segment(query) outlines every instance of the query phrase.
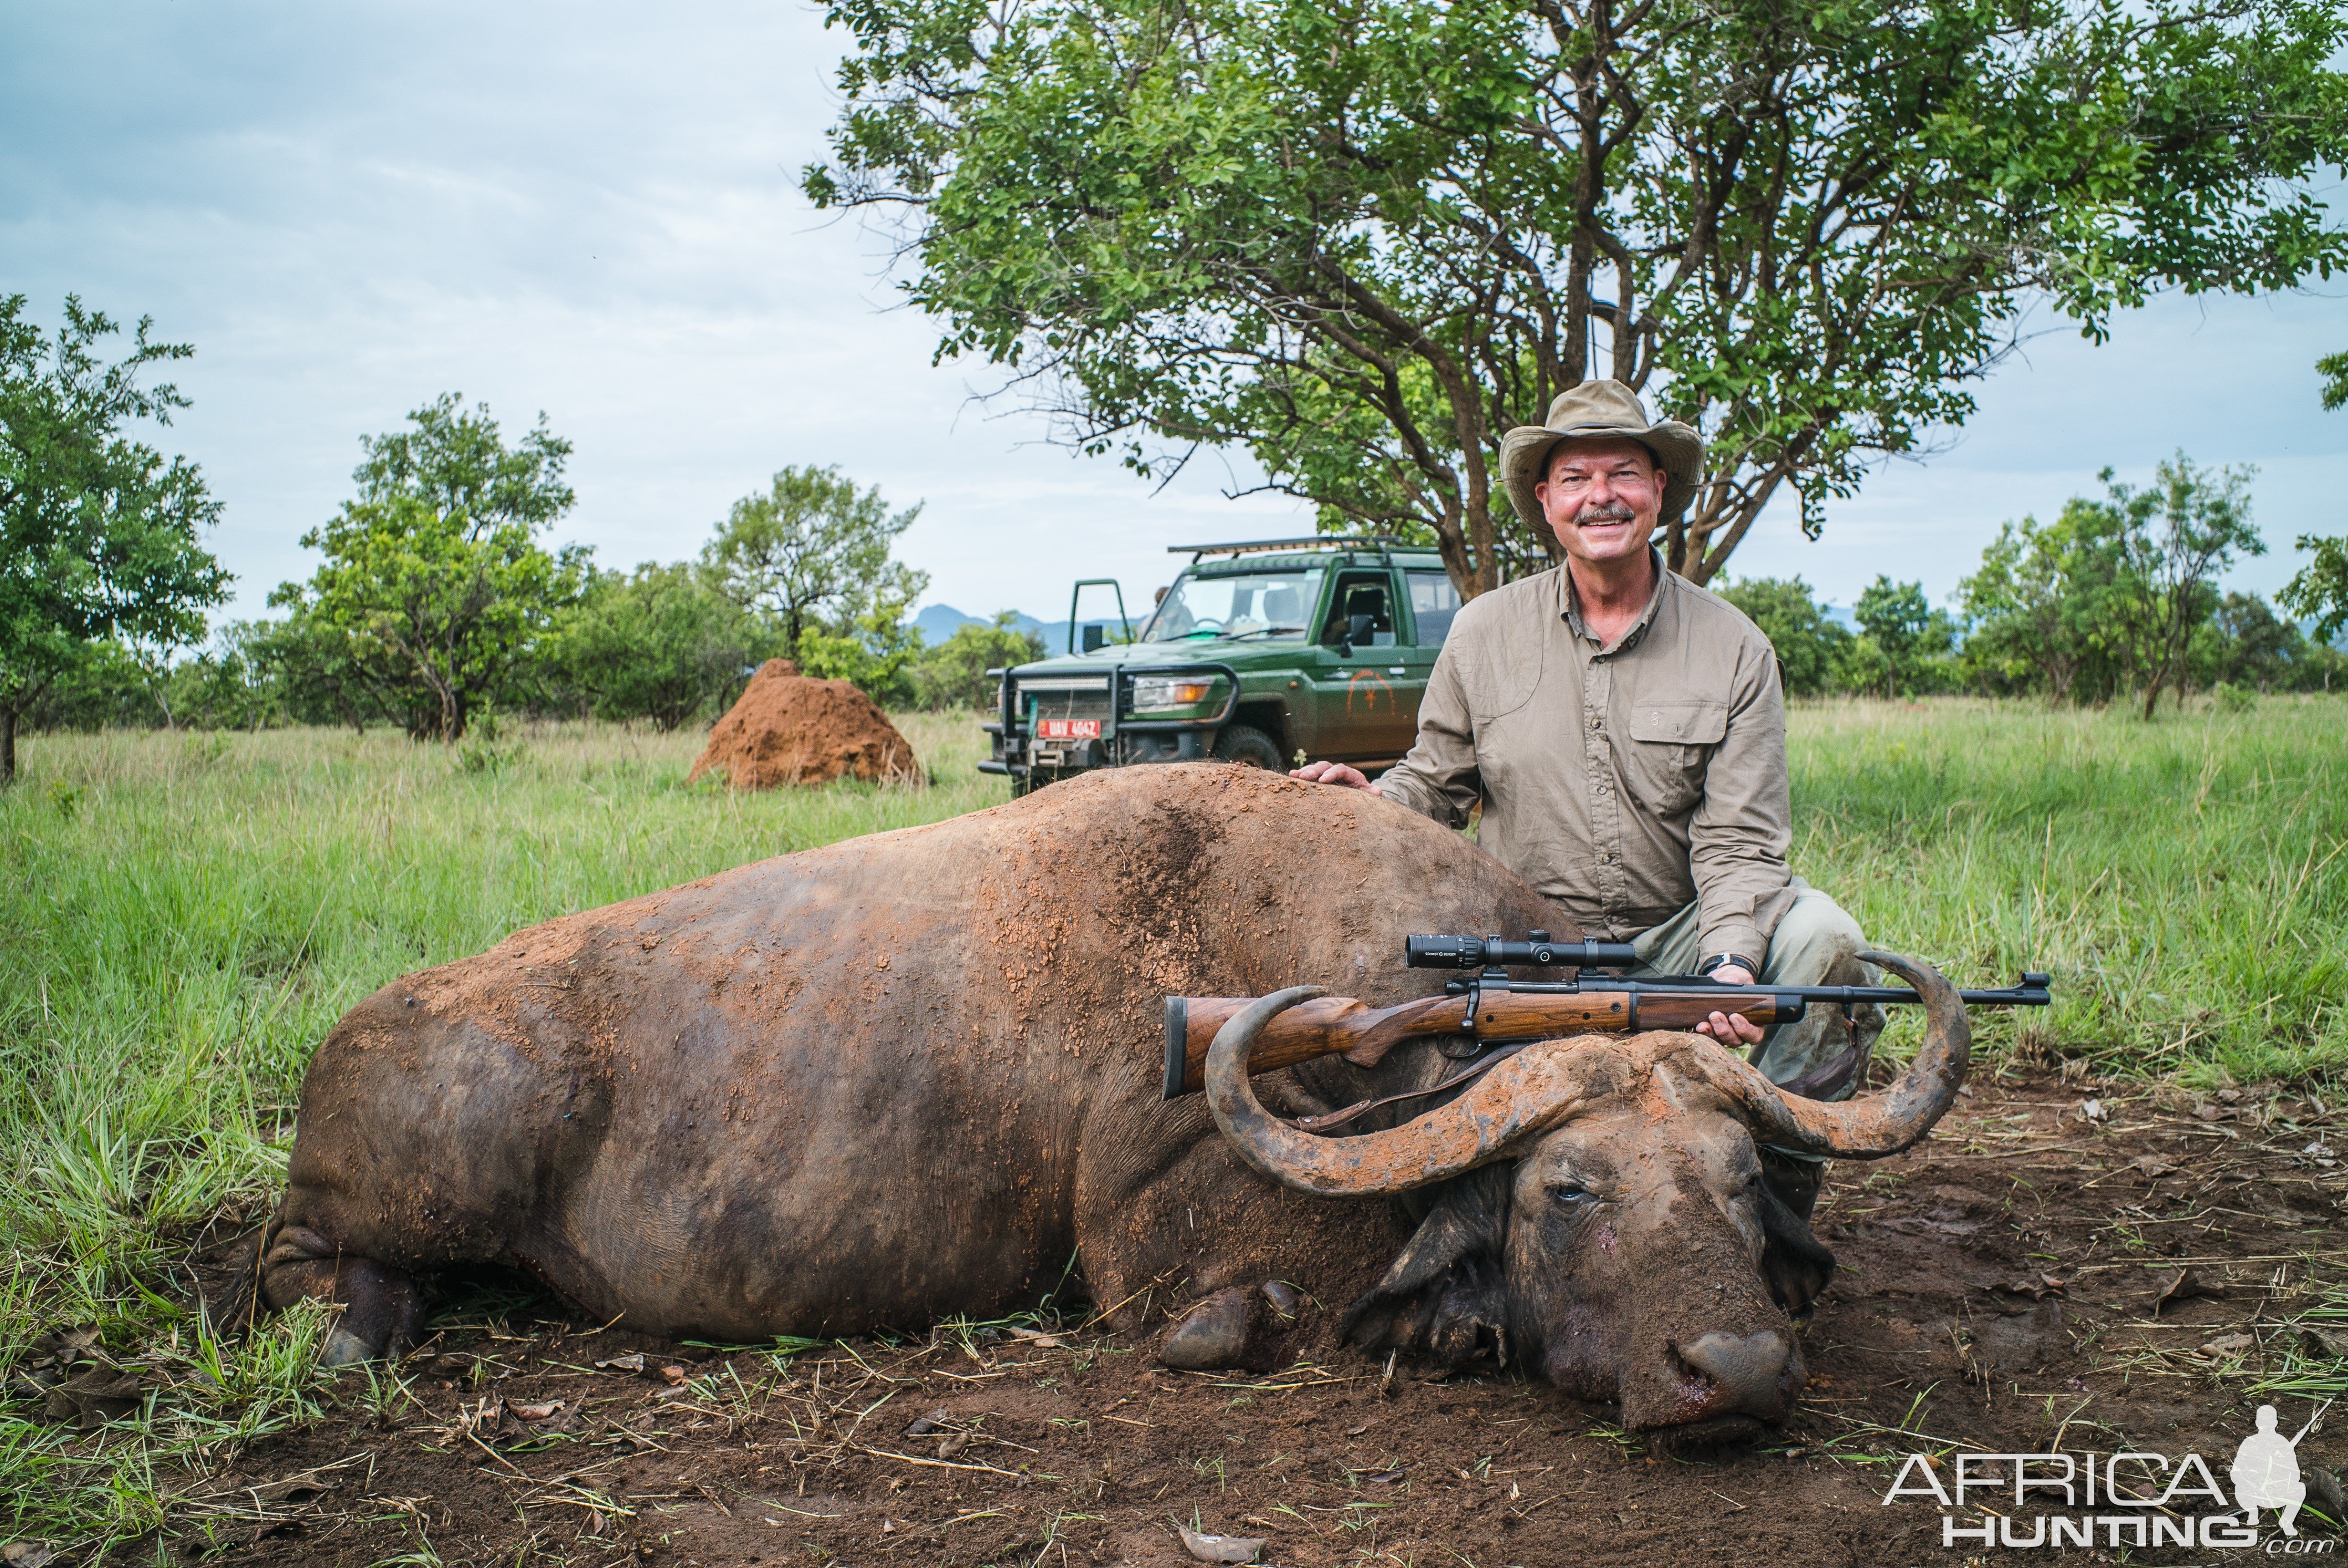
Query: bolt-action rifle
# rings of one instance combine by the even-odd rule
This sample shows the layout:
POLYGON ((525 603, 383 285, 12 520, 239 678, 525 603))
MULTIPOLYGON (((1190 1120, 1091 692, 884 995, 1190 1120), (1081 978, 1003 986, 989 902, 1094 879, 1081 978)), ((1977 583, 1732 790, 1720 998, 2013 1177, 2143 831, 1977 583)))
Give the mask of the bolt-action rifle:
MULTIPOLYGON (((1917 1003, 1919 997, 1908 987, 1726 985, 1704 976, 1671 976, 1632 980, 1601 971, 1632 968, 1640 961, 1631 943, 1556 942, 1537 929, 1529 939, 1414 935, 1406 939, 1406 968, 1475 971, 1470 979, 1447 980, 1443 993, 1379 1009, 1350 998, 1323 997, 1305 1001, 1274 1018, 1260 1036, 1248 1064, 1253 1074, 1336 1053, 1358 1066, 1374 1066, 1395 1046, 1409 1039, 1435 1039, 1449 1058, 1483 1060, 1441 1087, 1462 1081, 1530 1041, 1583 1033, 1692 1029, 1715 1012, 1742 1017, 1765 1029, 1797 1021, 1815 1004, 1840 1008, 1917 1003), (1517 980, 1507 973, 1509 968, 1570 970, 1564 979, 1517 980)), ((1203 1089, 1205 1057, 1216 1033, 1251 998, 1166 998, 1164 1096, 1170 1099, 1203 1089)), ((2048 974, 2025 971, 2013 988, 1959 991, 1968 1007, 2042 1007, 2050 1004, 2048 974)))

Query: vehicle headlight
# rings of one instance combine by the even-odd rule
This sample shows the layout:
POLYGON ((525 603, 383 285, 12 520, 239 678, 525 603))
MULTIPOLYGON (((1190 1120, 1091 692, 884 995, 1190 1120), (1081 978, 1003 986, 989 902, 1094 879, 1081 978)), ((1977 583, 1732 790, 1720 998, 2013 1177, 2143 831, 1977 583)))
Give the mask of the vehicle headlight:
POLYGON ((1216 682, 1210 680, 1186 680, 1169 678, 1137 679, 1133 684, 1133 708, 1136 712, 1164 711, 1202 704, 1210 700, 1216 682))

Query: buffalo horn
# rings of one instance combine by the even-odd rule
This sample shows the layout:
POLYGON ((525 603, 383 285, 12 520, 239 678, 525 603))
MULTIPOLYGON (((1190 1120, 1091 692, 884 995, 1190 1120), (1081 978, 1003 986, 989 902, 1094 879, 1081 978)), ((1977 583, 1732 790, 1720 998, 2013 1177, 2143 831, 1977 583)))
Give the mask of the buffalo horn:
POLYGON ((1726 1052, 1706 1053, 1706 1066, 1715 1081, 1739 1100, 1756 1134, 1766 1143, 1815 1154, 1846 1158, 1878 1158, 1900 1153, 1921 1140, 1952 1105, 1969 1065, 1970 1025, 1963 1003, 1949 982, 1928 964, 1901 956, 1869 951, 1858 957, 1902 976, 1918 992, 1927 1015, 1926 1038, 1910 1069, 1898 1081, 1880 1092, 1831 1104, 1787 1093, 1743 1061, 1726 1052))
POLYGON ((1425 1186, 1484 1163, 1512 1156, 1520 1142, 1574 1116, 1596 1097, 1592 1088, 1605 1078, 1591 1071, 1615 1044, 1604 1038, 1540 1042, 1528 1047, 1478 1079, 1458 1099, 1392 1130, 1344 1137, 1319 1137, 1303 1132, 1267 1112, 1251 1089, 1246 1063, 1259 1034, 1279 1012, 1323 992, 1318 988, 1298 986, 1259 999, 1235 1015, 1218 1031, 1207 1056, 1205 1094, 1217 1126, 1250 1165, 1285 1186, 1304 1193, 1337 1196, 1393 1193, 1425 1186))

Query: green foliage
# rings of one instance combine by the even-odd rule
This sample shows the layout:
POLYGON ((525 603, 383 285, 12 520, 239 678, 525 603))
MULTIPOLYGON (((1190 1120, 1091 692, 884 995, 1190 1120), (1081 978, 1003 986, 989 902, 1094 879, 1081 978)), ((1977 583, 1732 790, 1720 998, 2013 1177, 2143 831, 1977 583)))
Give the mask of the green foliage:
MULTIPOLYGON (((2116 482, 2106 468, 2104 499, 2072 498, 2054 525, 2007 524, 1959 592, 1975 625, 1964 658, 1982 685, 1992 692, 2039 691, 2054 699, 2102 702, 2133 690, 2150 717, 2164 690, 2174 690, 2180 704, 2196 671, 2196 640, 2222 605, 2214 579, 2240 555, 2263 554, 2265 547, 2250 518, 2249 468, 2200 469, 2181 453, 2157 466, 2154 485, 2141 488, 2116 482)), ((2273 657, 2283 646, 2238 648, 2244 639, 2271 641, 2246 601, 2235 606, 2234 620, 2212 634, 2200 662, 2225 679, 2258 679, 2238 661, 2273 657)))
MULTIPOLYGON (((2297 571, 2278 598, 2287 610, 2317 621, 2317 638, 2329 644, 2348 623, 2348 538, 2301 537, 2296 541, 2299 549, 2313 552, 2312 560, 2297 571)), ((2322 393, 2322 405, 2327 411, 2348 407, 2348 351, 2321 358, 2315 368, 2325 379, 2322 393)))
POLYGON ((1768 637, 1777 655, 1783 685, 1789 697, 1818 696, 1835 687, 1838 661, 1846 661, 1852 634, 1828 616, 1807 583, 1798 577, 1790 579, 1754 579, 1729 583, 1715 590, 1751 620, 1768 637))
MULTIPOLYGON (((1919 582, 1896 584, 1881 574, 1861 593, 1853 613, 1880 659, 1869 664, 1867 676, 1880 680, 1882 695, 1910 695, 1944 689, 1948 658, 1955 643, 1957 628, 1947 613, 1931 608, 1919 582)), ((1847 671, 1845 690, 1874 690, 1859 684, 1847 671)))
POLYGON ((77 643, 46 688, 23 710, 23 727, 33 732, 67 729, 88 731, 114 725, 144 727, 161 724, 161 711, 153 699, 144 667, 135 651, 116 638, 102 638, 77 643))
POLYGON ((2325 380, 2321 393, 2322 406, 2328 411, 2348 406, 2348 351, 2324 356, 2316 363, 2316 370, 2325 380))
MULTIPOLYGON (((370 647, 324 619, 296 612, 281 620, 261 623, 254 641, 254 652, 275 691, 288 722, 346 725, 363 733, 369 722, 382 722, 386 715, 370 682, 370 647)), ((272 602, 284 603, 287 590, 281 586, 272 602)))
POLYGON ((1862 634, 1839 646, 1836 651, 1828 675, 1831 690, 1845 694, 1879 694, 1899 689, 1892 665, 1879 644, 1872 638, 1862 634))
POLYGON ((744 682, 744 671, 767 656, 760 628, 735 602, 708 585, 695 567, 683 562, 666 566, 644 562, 633 574, 592 573, 575 610, 565 619, 549 657, 565 690, 575 691, 592 713, 608 719, 649 718, 659 731, 670 731, 730 700, 744 682))
POLYGON ((919 518, 920 505, 891 514, 877 486, 862 492, 838 469, 792 466, 775 474, 769 491, 738 500, 702 555, 703 564, 719 588, 746 610, 762 614, 778 622, 786 648, 797 649, 808 625, 821 622, 837 635, 856 636, 856 629, 892 606, 899 620, 927 585, 927 576, 891 559, 894 541, 919 518))
POLYGON ((853 36, 829 162, 804 176, 819 206, 893 206, 918 264, 910 295, 942 322, 941 354, 983 355, 1061 418, 1068 439, 1156 474, 1205 444, 1245 446, 1275 488, 1317 502, 1323 522, 1435 540, 1463 594, 1542 561, 1491 473, 1500 435, 1593 371, 1628 382, 1708 435, 1714 484, 1659 543, 1693 581, 1711 579, 1781 487, 1794 487, 1815 532, 1827 497, 1850 494, 1870 463, 1971 414, 1967 386, 2007 352, 2023 303, 2044 296, 2093 335, 2157 288, 2264 290, 2327 272, 2346 252, 2316 193, 2348 152, 2348 93, 2333 64, 2348 16, 2320 0, 2234 0, 2219 9, 2109 0, 2026 5, 1921 0, 1836 8, 1771 0, 1631 7, 1286 0, 1064 0, 1026 7, 829 0, 829 16, 853 36))
POLYGON ((2250 522, 2248 487, 2255 469, 2229 467, 2215 475, 2198 468, 2181 453, 2157 466, 2154 486, 2142 489, 2113 482, 2111 469, 2103 472, 2113 533, 2118 543, 2121 567, 2113 605, 2112 641, 2144 697, 2144 716, 2152 717, 2163 690, 2173 682, 2182 702, 2186 656, 2194 632, 2218 608, 2214 579, 2238 554, 2262 555, 2266 546, 2250 522))
POLYGON ((986 672, 1045 658, 1045 651, 1040 635, 1016 629, 1016 611, 999 611, 991 625, 967 623, 937 646, 922 654, 911 671, 915 704, 928 710, 964 707, 990 712, 998 701, 996 683, 986 672))
POLYGON ((2219 688, 2231 687, 2244 694, 2329 689, 2335 685, 2348 691, 2348 656, 2306 636, 2295 623, 2278 617, 2259 595, 2236 592, 2225 595, 2211 618, 2194 632, 2187 662, 2189 684, 2208 691, 2222 707, 2227 701, 2219 688))
MULTIPOLYGON (((550 552, 537 540, 572 504, 561 473, 571 447, 540 425, 509 447, 486 407, 467 411, 452 394, 414 413, 410 428, 364 440, 356 497, 302 542, 326 558, 308 584, 283 584, 271 598, 283 620, 227 627, 211 649, 176 662, 118 637, 75 642, 28 716, 37 730, 139 726, 250 728, 285 723, 390 723, 416 735, 457 742, 494 712, 647 720, 664 732, 723 708, 758 661, 793 654, 810 675, 850 680, 883 703, 912 701, 922 644, 905 615, 927 578, 891 559, 891 547, 919 510, 891 514, 877 489, 861 492, 834 470, 784 470, 768 494, 738 503, 698 563, 642 564, 632 573, 595 572, 583 548, 550 552)), ((464 753, 475 761, 505 754, 492 747, 464 753)))
POLYGON ((2316 637, 2329 643, 2348 623, 2348 537, 2329 538, 2304 535, 2297 540, 2297 548, 2314 552, 2312 560, 2301 569, 2280 593, 2279 601, 2293 613, 2316 620, 2316 637))
POLYGON ((217 630, 211 644, 192 656, 166 662, 152 651, 110 637, 85 643, 78 657, 25 713, 26 725, 32 730, 94 730, 113 726, 206 730, 256 728, 286 721, 284 689, 273 642, 281 629, 273 622, 232 621, 217 630))
POLYGON ((920 505, 891 514, 878 487, 860 491, 839 469, 792 466, 777 473, 767 492, 738 500, 700 558, 706 579, 744 610, 772 629, 778 644, 811 677, 849 680, 883 704, 903 702, 912 693, 909 668, 922 650, 918 632, 905 621, 929 577, 891 558, 894 542, 919 517, 920 505))
POLYGON ((2115 530, 2119 519, 2112 509, 2074 497, 2053 525, 2042 526, 2033 518, 2002 525, 1998 538, 1984 552, 1980 570, 1960 583, 1959 598, 1974 626, 1965 646, 1965 661, 1982 687, 1995 694, 2038 691, 2054 701, 2106 702, 2121 688, 2125 673, 2107 637, 2123 565, 2115 530))
POLYGON ((576 600, 587 572, 587 550, 574 546, 551 555, 536 538, 573 504, 561 473, 572 447, 540 425, 509 449, 486 405, 468 413, 451 393, 411 414, 412 429, 361 439, 365 457, 354 475, 359 492, 331 522, 303 536, 304 548, 320 549, 325 559, 308 584, 283 583, 270 598, 301 627, 300 652, 327 679, 351 687, 342 701, 400 725, 413 735, 448 741, 459 739, 478 707, 499 697, 535 655, 559 614, 576 600))
POLYGON ((138 322, 128 355, 111 365, 100 359, 99 344, 121 330, 112 319, 67 296, 63 323, 50 339, 25 318, 26 296, 0 296, 0 784, 14 779, 17 721, 55 682, 89 662, 91 641, 108 637, 159 651, 201 637, 203 608, 224 601, 232 577, 198 541, 221 510, 194 465, 125 436, 124 425, 139 419, 161 425, 189 403, 174 384, 140 385, 149 366, 192 356, 191 346, 153 342, 150 318, 138 322))
MULTIPOLYGON (((802 673, 815 678, 847 680, 883 705, 901 705, 912 700, 911 668, 923 649, 919 630, 905 619, 911 603, 892 596, 829 622, 810 622, 798 639, 797 660, 802 673)), ((915 572, 908 576, 925 581, 925 575, 915 572)))

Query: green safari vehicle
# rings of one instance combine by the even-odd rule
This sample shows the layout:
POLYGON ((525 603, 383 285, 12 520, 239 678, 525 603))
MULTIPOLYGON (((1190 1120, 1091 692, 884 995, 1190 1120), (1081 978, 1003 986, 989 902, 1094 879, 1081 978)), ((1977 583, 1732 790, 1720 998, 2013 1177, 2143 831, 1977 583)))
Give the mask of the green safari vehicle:
MULTIPOLYGON (((1460 600, 1435 551, 1381 538, 1319 538, 1174 548, 1192 558, 1130 641, 1109 643, 1101 626, 1086 626, 1084 650, 998 671, 999 716, 984 725, 993 748, 981 771, 1009 775, 1014 796, 1092 768, 1214 758, 1277 771, 1303 757, 1343 761, 1369 772, 1398 762, 1414 743, 1420 697, 1460 600)), ((1069 641, 1077 640, 1072 607, 1069 641)))

